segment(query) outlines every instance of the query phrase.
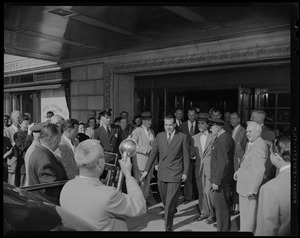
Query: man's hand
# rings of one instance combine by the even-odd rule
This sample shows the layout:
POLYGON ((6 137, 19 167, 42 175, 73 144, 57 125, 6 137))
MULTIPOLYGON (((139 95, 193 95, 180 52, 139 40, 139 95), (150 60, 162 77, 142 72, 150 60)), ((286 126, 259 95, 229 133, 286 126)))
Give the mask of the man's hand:
POLYGON ((131 158, 127 156, 127 152, 124 152, 122 156, 122 158, 123 159, 119 160, 119 165, 120 163, 121 170, 123 173, 125 177, 131 176, 132 165, 130 159, 131 158))
POLYGON ((12 148, 3 155, 3 159, 4 159, 9 155, 10 155, 13 150, 13 147, 10 147, 12 148))
POLYGON ((247 194, 248 199, 251 200, 257 200, 257 195, 255 194, 247 194))
POLYGON ((238 178, 237 170, 234 174, 233 178, 236 182, 238 178))
POLYGON ((140 179, 141 182, 143 182, 148 173, 147 171, 143 171, 142 174, 142 175, 140 179))
POLYGON ((182 177, 181 181, 184 182, 186 181, 187 177, 187 175, 183 174, 182 177))
POLYGON ((218 190, 219 188, 219 186, 213 183, 212 186, 213 191, 214 190, 218 190))

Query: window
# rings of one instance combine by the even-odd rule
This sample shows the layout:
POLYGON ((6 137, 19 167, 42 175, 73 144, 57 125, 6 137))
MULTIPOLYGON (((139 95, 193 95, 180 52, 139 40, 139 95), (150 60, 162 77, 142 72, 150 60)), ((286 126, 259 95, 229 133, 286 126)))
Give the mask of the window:
POLYGON ((290 108, 290 93, 263 93, 265 94, 261 94, 260 101, 261 109, 265 111, 267 115, 266 114, 265 125, 267 126, 274 131, 277 136, 280 133, 290 133, 290 113, 291 115, 290 108))

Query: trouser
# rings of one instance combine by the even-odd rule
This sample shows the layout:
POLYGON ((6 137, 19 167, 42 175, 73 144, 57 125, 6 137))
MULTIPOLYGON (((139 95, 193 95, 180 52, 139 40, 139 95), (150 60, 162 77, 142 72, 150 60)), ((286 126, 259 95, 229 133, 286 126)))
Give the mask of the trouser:
POLYGON ((7 160, 8 170, 8 183, 12 185, 15 185, 15 175, 17 163, 17 157, 13 156, 12 158, 7 160))
POLYGON ((235 209, 235 207, 238 203, 239 205, 239 195, 236 190, 237 183, 238 182, 234 181, 232 187, 232 191, 231 195, 232 197, 233 209, 235 209))
POLYGON ((136 168, 133 168, 133 173, 134 177, 138 182, 143 193, 145 200, 150 194, 150 182, 152 177, 153 171, 153 166, 152 166, 149 171, 148 176, 146 176, 143 182, 139 182, 143 171, 136 168))
POLYGON ((165 229, 168 230, 168 229, 172 229, 174 216, 178 201, 180 193, 181 182, 165 182, 158 180, 157 185, 158 183, 158 188, 162 202, 164 206, 165 225, 165 229))
POLYGON ((213 205, 215 208, 217 224, 217 231, 230 231, 231 226, 230 213, 231 204, 231 200, 230 196, 231 188, 230 186, 224 186, 226 187, 221 187, 217 190, 212 190, 211 188, 211 192, 213 200, 213 205))
POLYGON ((202 206, 205 213, 205 215, 209 215, 209 218, 216 219, 215 206, 214 208, 213 202, 213 198, 211 193, 210 192, 211 187, 212 185, 209 179, 204 175, 204 179, 205 183, 203 193, 203 206, 202 206))
POLYGON ((254 233, 256 225, 256 218, 257 210, 256 212, 257 206, 257 200, 250 200, 246 197, 239 195, 240 215, 240 231, 250 232, 254 233))
POLYGON ((195 176, 195 168, 194 161, 190 160, 188 171, 187 178, 184 184, 184 188, 183 193, 185 202, 186 201, 190 201, 194 198, 196 199, 198 196, 197 186, 195 176))

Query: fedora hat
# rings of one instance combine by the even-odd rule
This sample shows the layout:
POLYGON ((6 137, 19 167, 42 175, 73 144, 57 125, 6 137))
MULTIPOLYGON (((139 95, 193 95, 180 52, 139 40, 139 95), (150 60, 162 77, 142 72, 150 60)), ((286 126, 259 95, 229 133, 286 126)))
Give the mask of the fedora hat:
POLYGON ((142 120, 143 119, 147 119, 152 118, 152 116, 150 112, 148 110, 147 112, 143 112, 141 115, 142 120))
POLYGON ((218 125, 223 126, 225 122, 224 120, 217 118, 209 118, 210 125, 218 125))
POLYGON ((209 117, 209 114, 207 113, 198 113, 197 116, 197 121, 208 121, 209 117))

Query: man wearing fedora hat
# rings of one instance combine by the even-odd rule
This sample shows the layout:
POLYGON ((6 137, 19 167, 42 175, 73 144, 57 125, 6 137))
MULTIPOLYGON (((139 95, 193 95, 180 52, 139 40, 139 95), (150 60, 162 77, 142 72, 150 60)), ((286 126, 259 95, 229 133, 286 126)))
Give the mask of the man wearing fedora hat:
POLYGON ((231 200, 230 197, 233 180, 234 168, 233 164, 234 154, 234 150, 235 146, 234 141, 231 135, 225 131, 223 127, 225 122, 218 118, 210 118, 209 120, 211 123, 211 132, 216 138, 212 146, 211 159, 211 180, 212 186, 210 192, 213 199, 213 205, 215 208, 217 224, 217 231, 230 231, 231 222, 230 217, 231 200))
MULTIPOLYGON (((136 154, 132 157, 133 173, 134 176, 139 182, 141 177, 147 163, 153 144, 155 137, 154 130, 150 129, 152 122, 152 114, 148 111, 142 113, 141 116, 142 121, 142 125, 134 130, 130 136, 133 139, 137 142, 137 150, 136 154)), ((145 200, 149 196, 150 182, 153 171, 153 167, 152 165, 149 171, 150 176, 147 176, 144 181, 140 185, 143 192, 145 200)))
POLYGON ((215 222, 215 210, 212 204, 212 199, 209 193, 211 187, 210 176, 210 171, 211 151, 212 143, 214 139, 213 135, 208 131, 209 125, 209 114, 200 112, 197 117, 198 127, 200 132, 192 136, 190 156, 195 162, 195 175, 198 192, 198 197, 199 203, 198 203, 200 215, 193 220, 196 221, 201 221, 207 219, 204 221, 208 224, 215 222))

